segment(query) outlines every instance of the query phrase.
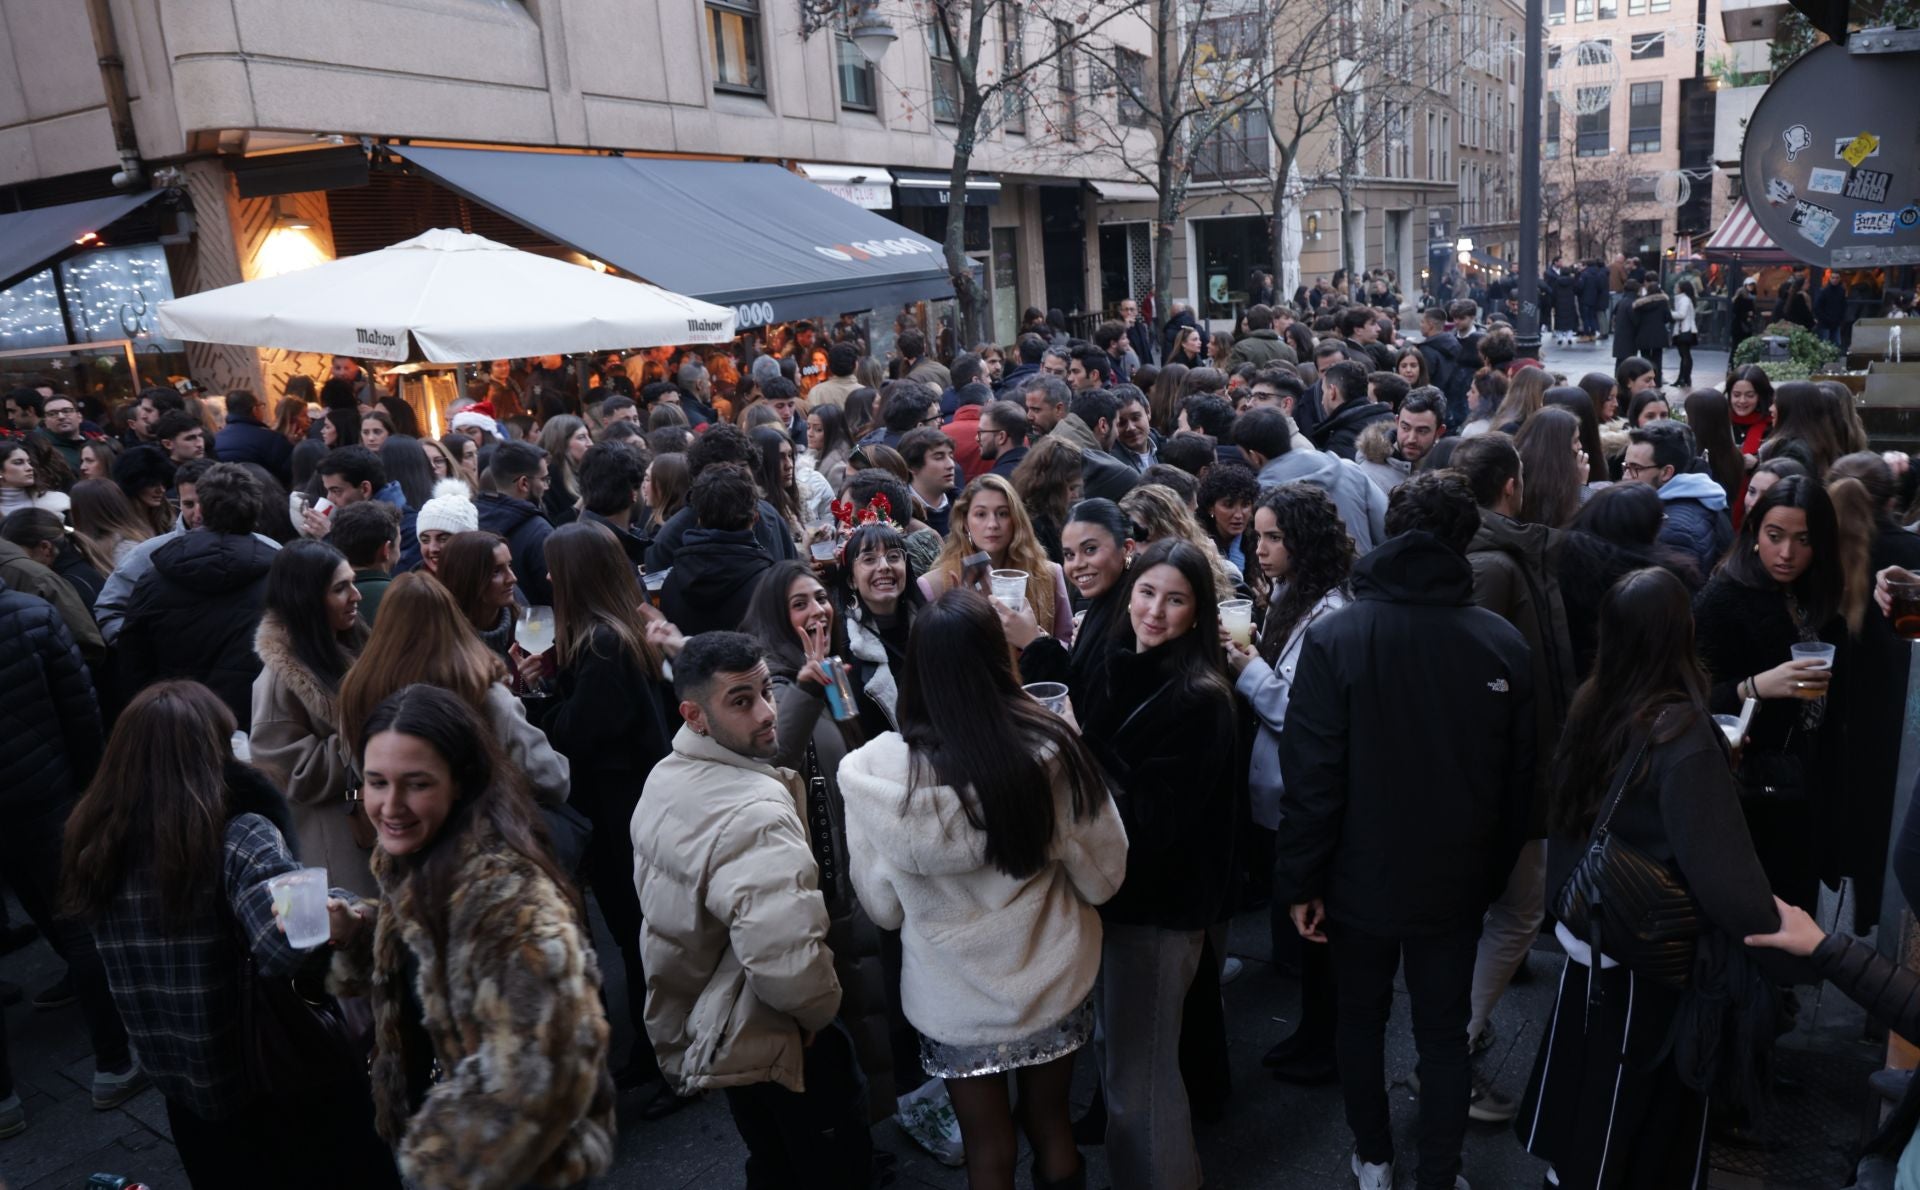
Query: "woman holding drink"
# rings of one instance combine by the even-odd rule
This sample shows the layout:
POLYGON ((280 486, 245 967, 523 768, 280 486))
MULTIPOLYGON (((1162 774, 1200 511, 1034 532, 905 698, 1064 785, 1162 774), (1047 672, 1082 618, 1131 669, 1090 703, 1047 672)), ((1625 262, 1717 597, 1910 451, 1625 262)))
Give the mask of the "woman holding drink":
POLYGON ((1009 480, 990 474, 973 479, 953 503, 949 533, 929 573, 919 583, 928 600, 962 583, 966 559, 981 551, 989 555, 991 571, 1018 571, 1026 575, 1024 601, 1033 608, 1036 621, 1064 644, 1070 644, 1075 633, 1066 581, 1061 566, 1049 560, 1031 525, 1025 506, 1009 480))
POLYGON ((1019 651, 1019 667, 1023 683, 1052 681, 1067 685, 1070 694, 1104 683, 1116 620, 1125 614, 1125 582, 1137 548, 1132 523, 1116 504, 1102 497, 1081 500, 1071 508, 1062 535, 1065 576, 1084 603, 1071 647, 1040 631, 1031 609, 1004 611, 1001 618, 1010 643, 1019 651))
MULTIPOLYGON (((399 1189, 391 1157, 374 1133, 364 1064, 263 1072, 300 1091, 262 1090, 245 1060, 239 947, 244 945, 257 979, 302 979, 317 987, 334 952, 325 945, 299 950, 277 924, 271 881, 301 869, 291 849, 292 820, 286 800, 260 772, 236 761, 229 747, 236 720, 221 699, 197 682, 161 682, 141 692, 119 719, 93 782, 71 814, 64 861, 66 910, 88 921, 106 968, 108 982, 143 1071, 164 1094, 170 1133, 189 1182, 198 1190, 231 1190, 265 1183, 315 1190, 346 1186, 399 1189)), ((327 942, 347 945, 370 932, 344 898, 327 902, 327 942)))
POLYGON ((1791 903, 1807 907, 1816 903, 1820 853, 1820 776, 1818 739, 1827 715, 1834 646, 1822 639, 1837 636, 1842 581, 1836 518, 1826 491, 1810 478, 1781 479, 1757 501, 1732 549, 1694 603, 1699 656, 1713 683, 1709 707, 1716 713, 1738 715, 1746 698, 1759 699, 1738 772, 1749 829, 1773 890, 1791 903))

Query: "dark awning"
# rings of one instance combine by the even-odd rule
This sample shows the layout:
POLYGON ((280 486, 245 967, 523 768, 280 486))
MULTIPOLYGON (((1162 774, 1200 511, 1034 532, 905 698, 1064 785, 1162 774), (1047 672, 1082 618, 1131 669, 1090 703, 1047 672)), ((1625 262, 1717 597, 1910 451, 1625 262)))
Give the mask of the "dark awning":
MULTIPOLYGON (((902 206, 951 206, 951 175, 946 172, 893 169, 892 175, 902 206)), ((1000 197, 1001 183, 991 175, 971 174, 967 179, 964 206, 997 206, 1000 197)))
POLYGON ((777 166, 763 164, 409 147, 397 150, 410 164, 458 193, 563 244, 669 290, 735 308, 739 327, 891 307, 952 294, 939 245, 777 166))
POLYGON ((5 289, 40 271, 54 259, 79 247, 75 242, 90 232, 97 232, 164 193, 158 189, 0 215, 0 289, 5 289))

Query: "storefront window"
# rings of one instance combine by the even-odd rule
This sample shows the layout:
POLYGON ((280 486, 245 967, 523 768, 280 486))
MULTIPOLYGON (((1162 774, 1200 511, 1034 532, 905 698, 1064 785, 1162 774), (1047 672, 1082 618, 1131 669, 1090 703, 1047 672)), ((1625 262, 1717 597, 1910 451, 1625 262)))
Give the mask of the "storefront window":
POLYGON ((157 325, 158 304, 174 297, 163 249, 155 243, 125 248, 103 249, 73 258, 58 266, 62 285, 73 320, 73 339, 77 342, 96 342, 121 339, 133 339, 136 350, 179 351, 180 344, 161 335, 157 325))
POLYGON ((1018 229, 1009 227, 992 228, 992 321, 994 341, 1008 349, 1017 338, 1019 307, 1017 296, 1018 274, 1018 229))
POLYGON ((13 287, 0 292, 0 352, 61 344, 67 341, 53 270, 47 269, 24 280, 13 287))
POLYGON ((1261 216, 1193 220, 1200 264, 1201 305, 1203 319, 1230 321, 1248 305, 1246 286, 1252 270, 1272 266, 1271 221, 1261 216))

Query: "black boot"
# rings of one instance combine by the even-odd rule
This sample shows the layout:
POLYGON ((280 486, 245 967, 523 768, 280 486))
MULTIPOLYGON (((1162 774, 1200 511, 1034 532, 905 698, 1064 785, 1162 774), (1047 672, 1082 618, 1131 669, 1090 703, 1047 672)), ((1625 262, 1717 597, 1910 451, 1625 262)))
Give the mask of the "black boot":
POLYGON ((1107 1120, 1107 1113, 1102 1089, 1096 1087, 1094 1096, 1085 1115, 1072 1123, 1072 1135, 1076 1146, 1103 1146, 1107 1120))
POLYGON ((1086 1164, 1083 1157, 1076 1172, 1061 1180, 1047 1181, 1041 1176, 1039 1159, 1036 1154, 1031 1165, 1032 1184, 1035 1190, 1086 1190, 1086 1164))

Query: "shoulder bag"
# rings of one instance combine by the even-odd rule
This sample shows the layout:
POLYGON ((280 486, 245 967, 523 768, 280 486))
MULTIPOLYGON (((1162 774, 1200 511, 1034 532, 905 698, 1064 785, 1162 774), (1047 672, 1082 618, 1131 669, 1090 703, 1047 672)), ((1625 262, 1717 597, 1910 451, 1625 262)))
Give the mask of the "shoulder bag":
POLYGON ((1596 826, 1588 848, 1555 898, 1554 915, 1592 948, 1591 964, 1597 969, 1603 953, 1641 976, 1678 989, 1689 983, 1702 917, 1697 903, 1675 870, 1611 831, 1610 824, 1634 772, 1646 754, 1652 732, 1648 732, 1615 775, 1606 812, 1596 826))
POLYGON ((252 1095, 264 1097, 299 1095, 365 1078, 371 1050, 372 1025, 370 1014, 350 1012, 343 1002, 323 990, 320 977, 269 977, 260 971, 241 923, 229 914, 236 953, 239 1053, 246 1088, 252 1095))

